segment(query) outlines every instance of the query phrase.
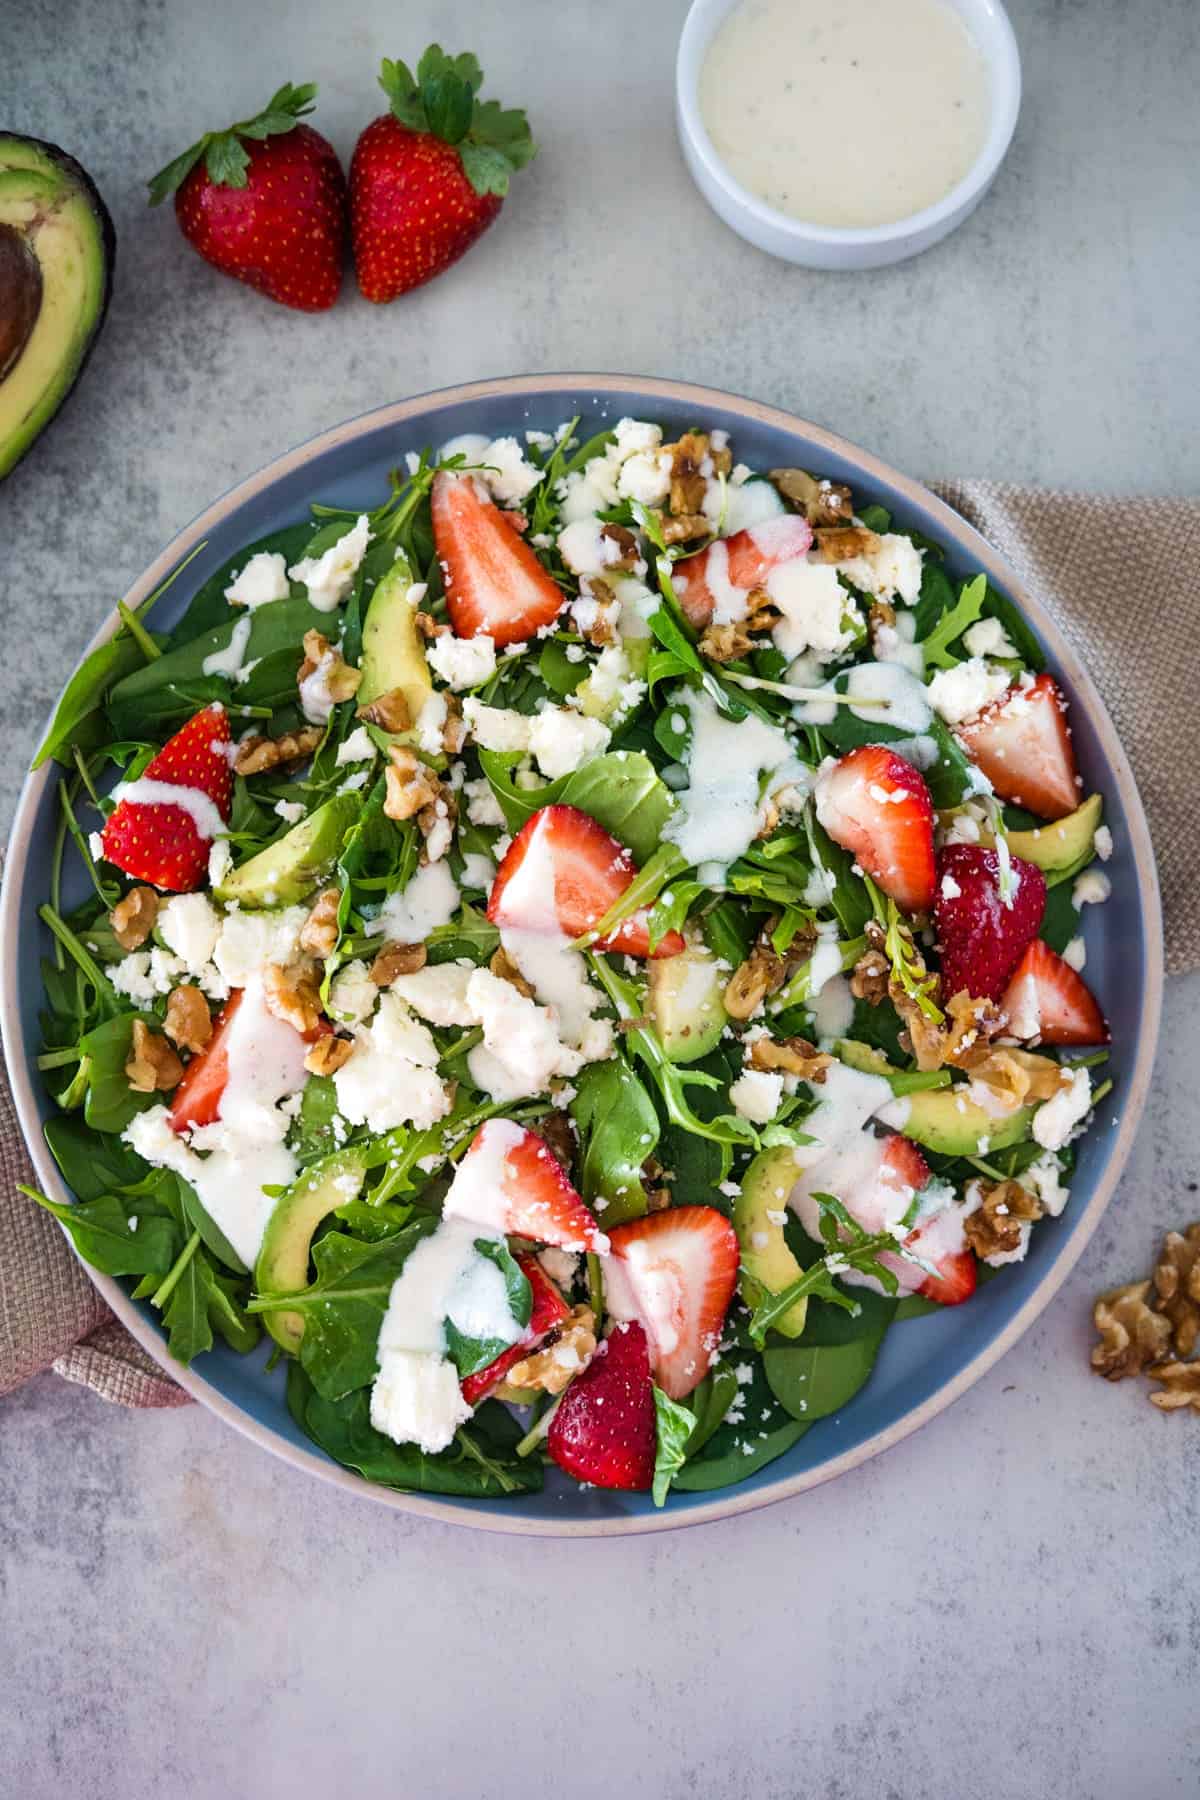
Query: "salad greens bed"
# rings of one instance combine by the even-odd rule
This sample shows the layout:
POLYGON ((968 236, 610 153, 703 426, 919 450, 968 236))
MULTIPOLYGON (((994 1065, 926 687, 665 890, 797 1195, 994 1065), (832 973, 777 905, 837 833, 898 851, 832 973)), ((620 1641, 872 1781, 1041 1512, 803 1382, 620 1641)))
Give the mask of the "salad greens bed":
MULTIPOLYGON (((968 666, 1013 683, 1043 670, 1042 652, 1018 610, 982 576, 956 583, 936 546, 869 504, 844 521, 866 535, 836 570, 843 597, 839 645, 801 654, 773 628, 723 641, 688 618, 689 571, 711 543, 787 515, 817 519, 839 492, 797 470, 752 475, 698 427, 680 489, 680 455, 653 427, 582 434, 577 419, 557 433, 410 457, 377 507, 334 611, 308 588, 360 515, 314 503, 311 517, 243 548, 204 581, 171 631, 157 629, 154 608, 186 563, 80 667, 64 693, 35 763, 57 763, 58 821, 49 894, 40 1070, 57 1106, 44 1134, 75 1203, 33 1196, 62 1222, 81 1256, 156 1309, 172 1356, 186 1365, 221 1341, 247 1353, 269 1332, 272 1359, 287 1358, 287 1404, 303 1432, 338 1462, 392 1488, 499 1497, 542 1486, 550 1391, 487 1397, 440 1451, 392 1438, 371 1421, 379 1335, 405 1261, 437 1227, 447 1187, 484 1120, 501 1117, 546 1132, 605 1231, 661 1206, 704 1206, 733 1221, 742 1250, 738 1286, 704 1379, 681 1399, 656 1386, 655 1498, 742 1482, 856 1395, 892 1325, 938 1309, 937 1263, 905 1241, 922 1219, 1010 1181, 1032 1200, 1028 1217, 1062 1209, 1073 1144, 1039 1142, 1025 1106, 1019 1129, 980 1128, 969 1069, 920 1055, 914 1029, 948 1027, 927 917, 912 918, 822 826, 811 798, 814 772, 861 745, 895 745, 921 769, 943 842, 984 842, 1042 862, 1048 891, 1041 940, 1059 954, 1078 940, 1078 876, 1098 852, 1099 801, 1085 801, 1039 859, 1039 819, 994 797, 949 720, 907 694, 968 666), (296 676, 308 633, 322 632, 352 671, 367 666, 373 608, 393 605, 398 580, 425 636, 409 632, 398 679, 444 697, 440 740, 424 719, 363 729, 361 692, 316 706, 320 739, 307 757, 234 774, 228 828, 215 846, 208 893, 214 922, 303 906, 336 889, 332 929, 316 967, 319 1001, 340 1036, 360 1045, 370 1017, 340 1002, 385 943, 377 924, 436 860, 455 881, 453 912, 422 932, 426 965, 490 966, 504 947, 488 912, 490 880, 515 834, 547 804, 577 808, 630 850, 638 872, 604 918, 576 941, 597 1022, 610 1021, 601 1053, 526 1093, 492 1091, 480 1079, 481 1026, 429 1023, 450 1110, 380 1127, 380 1104, 355 1123, 339 1107, 338 1071, 309 1073, 286 1118, 293 1179, 268 1195, 265 1213, 286 1221, 317 1193, 285 1283, 265 1281, 262 1256, 182 1171, 139 1154, 133 1123, 165 1098, 130 1077, 138 1025, 159 1040, 174 989, 200 986, 215 1015, 232 985, 208 954, 201 968, 167 928, 171 902, 135 949, 111 916, 133 884, 104 854, 95 832, 112 814, 111 782, 136 783, 168 738, 205 706, 224 707, 234 731, 276 742, 314 723, 296 676), (898 1226, 854 1216, 848 1195, 816 1190, 807 1224, 773 1198, 791 1184, 823 1082, 788 1069, 743 1087, 754 1042, 765 1037, 887 1081, 929 1175, 898 1226), (475 469, 564 595, 559 617, 498 653, 467 686, 436 649, 449 615, 430 502, 438 471, 475 469), (696 742, 715 723, 783 734, 792 764, 790 791, 771 797, 772 769, 758 767, 755 824, 731 858, 697 854, 678 821, 700 784, 696 742), (389 751, 408 744, 456 797, 437 858, 427 818, 392 816, 389 751), (602 939, 635 916, 647 920, 651 948, 682 932, 708 1022, 662 988, 659 962, 603 950, 602 939), (250 559, 278 556, 287 594, 247 609, 225 597, 250 559), (889 699, 872 701, 853 677, 900 637, 889 699), (769 972, 750 1015, 725 1010, 731 982, 759 957, 769 972), (551 714, 559 724, 538 756, 504 724, 551 714), (921 1126, 920 1106, 953 1093, 966 1124, 921 1126), (237 879, 272 850, 276 874, 265 893, 237 879), (847 981, 875 951, 883 982, 847 981), (974 655, 965 639, 988 620, 991 651, 974 655)), ((545 1258, 567 1301, 606 1316, 601 1258, 545 1258)), ((500 1273, 518 1324, 531 1316, 520 1241, 479 1246, 500 1273)), ((507 1347, 448 1329, 448 1353, 465 1378, 507 1347)), ((982 1281, 1014 1254, 978 1264, 982 1281)))

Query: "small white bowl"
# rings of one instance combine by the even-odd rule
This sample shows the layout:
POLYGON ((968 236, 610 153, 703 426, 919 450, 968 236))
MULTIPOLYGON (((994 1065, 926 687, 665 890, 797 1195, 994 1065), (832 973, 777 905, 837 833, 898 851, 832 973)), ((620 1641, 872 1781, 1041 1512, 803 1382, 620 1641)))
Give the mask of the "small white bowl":
POLYGON ((813 268, 843 270, 877 267, 914 256, 946 236, 974 210, 992 183, 1011 142, 1020 106, 1021 78, 1019 54, 1009 18, 1000 0, 947 0, 971 34, 987 64, 991 112, 989 128, 978 157, 964 178, 938 202, 906 218, 876 227, 835 228, 802 221, 774 209, 740 183, 720 159, 703 121, 699 101, 700 73, 714 33, 739 0, 694 0, 684 25, 676 60, 676 99, 678 132, 686 163, 702 194, 717 214, 743 238, 778 258, 813 268))

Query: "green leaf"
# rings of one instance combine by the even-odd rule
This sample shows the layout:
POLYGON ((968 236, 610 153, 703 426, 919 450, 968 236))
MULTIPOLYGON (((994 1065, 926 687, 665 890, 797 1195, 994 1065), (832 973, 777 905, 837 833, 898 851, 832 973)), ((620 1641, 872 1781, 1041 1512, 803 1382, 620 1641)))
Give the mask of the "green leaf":
POLYGON ((512 170, 518 170, 526 166, 536 154, 537 147, 531 137, 527 116, 523 109, 504 109, 498 101, 477 102, 471 130, 472 143, 481 146, 492 146, 501 151, 512 170))
POLYGON ((687 1407, 672 1399, 655 1384, 653 1393, 656 1421, 656 1454, 652 1493, 654 1505, 662 1508, 674 1477, 683 1466, 687 1452, 687 1446, 696 1423, 695 1416, 687 1407))
POLYGON ((172 1265, 181 1243, 178 1227, 168 1215, 109 1192, 68 1206, 55 1202, 30 1187, 20 1186, 20 1191, 48 1211, 66 1228, 78 1253, 95 1269, 109 1275, 164 1275, 172 1265))
POLYGON ((471 123, 474 103, 473 89, 453 68, 444 68, 437 73, 421 76, 422 99, 429 130, 447 144, 456 145, 464 138, 471 123))
POLYGON ((790 1415, 809 1424, 841 1409, 866 1382, 875 1363, 883 1335, 882 1331, 837 1345, 824 1346, 801 1343, 767 1347, 763 1354, 764 1370, 773 1395, 790 1415))
POLYGON ((723 1360, 718 1360, 710 1369, 702 1381, 689 1397, 689 1405, 693 1414, 694 1422, 687 1446, 688 1458, 696 1457, 713 1436, 728 1413, 737 1395, 739 1384, 733 1368, 723 1360))
MULTIPOLYGON (((499 1269, 503 1277, 509 1311, 522 1329, 528 1325, 532 1307, 532 1290, 528 1280, 503 1240, 480 1238, 473 1243, 475 1250, 499 1269)), ((444 1326, 448 1353, 462 1379, 486 1368, 511 1347, 516 1340, 511 1338, 476 1339, 463 1334, 453 1320, 447 1317, 444 1326)))
POLYGON ((515 832, 542 806, 559 802, 580 808, 628 847, 639 864, 647 862, 659 844, 663 826, 674 808, 673 798, 647 756, 639 752, 609 752, 590 761, 572 773, 531 792, 517 787, 513 780, 513 758, 499 753, 480 751, 480 764, 502 809, 510 831, 515 832))
POLYGON ((125 1070, 132 1051, 133 1024, 139 1019, 157 1031, 161 1023, 153 1013, 129 1012, 107 1021, 80 1040, 80 1053, 89 1063, 88 1093, 85 1102, 84 1114, 87 1125, 97 1132, 121 1134, 138 1113, 162 1100, 158 1094, 138 1092, 131 1088, 125 1070))
POLYGON ((539 1458, 518 1458, 514 1451, 522 1430, 501 1405, 486 1401, 448 1449, 434 1456, 414 1444, 397 1444, 370 1426, 370 1395, 364 1388, 331 1401, 315 1390, 298 1363, 289 1366, 287 1404, 306 1434, 337 1462, 382 1485, 399 1489, 484 1498, 539 1491, 544 1479, 539 1458))
POLYGON ((149 194, 148 204, 152 206, 158 205, 181 186, 204 153, 208 142, 206 137, 199 140, 157 172, 147 183, 149 194))
POLYGON ((215 184, 243 190, 248 184, 249 155, 238 137, 231 132, 217 134, 210 139, 205 151, 205 169, 210 180, 215 184))
POLYGON ((921 641, 927 667, 931 663, 943 668, 953 667, 961 658, 955 655, 950 647, 970 625, 979 619, 987 591, 986 578, 981 574, 964 585, 955 605, 942 616, 926 638, 921 641))
MULTIPOLYGON (((211 1283, 211 1268, 202 1251, 193 1248, 168 1296, 163 1313, 163 1322, 168 1338, 168 1349, 174 1358, 186 1366, 198 1355, 212 1348, 213 1337, 209 1314, 211 1283)), ((198 1245, 198 1235, 194 1234, 189 1243, 198 1245)))
POLYGON ((738 1389, 738 1401, 715 1430, 700 1453, 690 1458, 674 1477, 672 1486, 681 1491, 707 1491, 739 1483, 789 1450, 809 1428, 807 1423, 792 1418, 774 1397, 767 1382, 760 1357, 748 1357, 752 1378, 738 1389))
POLYGON ((118 1137, 97 1134, 77 1117, 55 1116, 46 1121, 43 1130, 45 1139, 68 1186, 79 1201, 88 1201, 106 1193, 117 1192, 139 1182, 146 1170, 142 1159, 118 1137))
POLYGON ((513 167, 504 151, 492 146, 468 141, 449 140, 457 143, 464 172, 473 189, 481 196, 507 196, 513 167))
POLYGON ((660 1130, 658 1115, 646 1089, 620 1052, 607 1060, 587 1065, 578 1077, 570 1111, 580 1133, 582 1145, 581 1178, 583 1197, 593 1206, 602 1201, 599 1209, 605 1228, 645 1214, 647 1202, 641 1167, 657 1146, 660 1130))

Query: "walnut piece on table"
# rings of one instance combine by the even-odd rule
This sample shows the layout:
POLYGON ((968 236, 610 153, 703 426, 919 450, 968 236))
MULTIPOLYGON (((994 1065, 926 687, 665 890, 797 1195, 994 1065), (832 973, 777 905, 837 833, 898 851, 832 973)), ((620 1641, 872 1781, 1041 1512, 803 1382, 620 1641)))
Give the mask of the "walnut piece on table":
POLYGON ((1147 1371, 1148 1375, 1161 1384, 1160 1391, 1150 1395, 1152 1404, 1164 1412, 1189 1408, 1200 1414, 1200 1358, 1189 1361, 1169 1360, 1151 1365, 1147 1371))
POLYGON ((1169 1349, 1171 1330, 1169 1319, 1149 1306, 1150 1280, 1125 1285, 1100 1297, 1093 1308, 1093 1321, 1102 1341, 1091 1350, 1092 1367, 1108 1380, 1115 1381, 1142 1373, 1150 1364, 1158 1362, 1169 1349))
POLYGON ((1173 1333, 1173 1345, 1177 1358, 1191 1357, 1200 1337, 1200 1220, 1187 1226, 1185 1233, 1167 1232, 1153 1277, 1156 1294, 1156 1309, 1170 1321, 1173 1333))
POLYGON ((209 1006, 201 990, 193 984, 182 984, 174 989, 169 996, 165 1014, 164 1029, 167 1036, 179 1048, 198 1053, 206 1047, 211 1039, 213 1029, 209 1006))
POLYGON ((181 1081, 184 1071, 182 1061, 164 1036, 151 1030, 141 1019, 133 1022, 131 1053, 124 1070, 130 1089, 140 1093, 172 1090, 181 1081))
POLYGON ((127 951, 135 951, 145 942, 153 928, 160 905, 160 897, 149 886, 137 885, 112 910, 109 923, 118 943, 127 951))

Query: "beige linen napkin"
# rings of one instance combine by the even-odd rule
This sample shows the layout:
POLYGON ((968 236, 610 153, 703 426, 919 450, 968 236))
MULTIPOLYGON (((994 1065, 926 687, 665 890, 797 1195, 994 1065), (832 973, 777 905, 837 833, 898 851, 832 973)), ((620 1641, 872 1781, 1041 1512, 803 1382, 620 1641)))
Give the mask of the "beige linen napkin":
MULTIPOLYGON (((1196 645, 1200 608, 1200 501, 1110 499, 981 482, 939 483, 935 489, 992 543, 1054 616, 1090 671, 1108 706, 1137 776, 1156 846, 1165 915, 1167 968, 1178 973, 1200 966, 1200 833, 1195 832, 1190 722, 1200 671, 1196 645)), ((184 1404, 187 1397, 112 1318, 51 1218, 15 1191, 15 1182, 32 1180, 6 1082, 0 1084, 0 1396, 47 1366, 114 1402, 136 1407, 184 1404)))

